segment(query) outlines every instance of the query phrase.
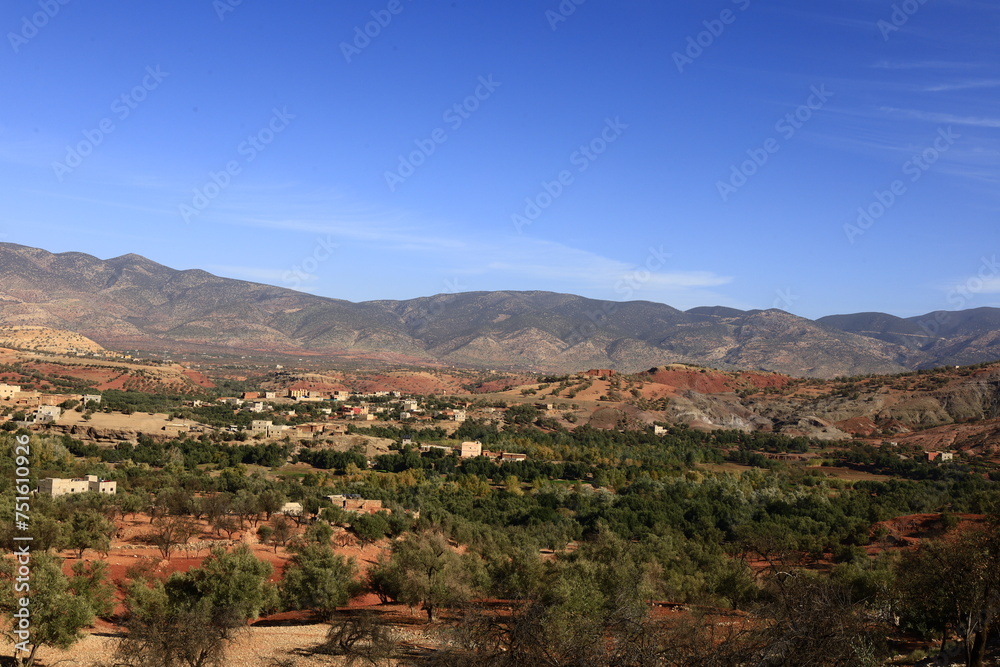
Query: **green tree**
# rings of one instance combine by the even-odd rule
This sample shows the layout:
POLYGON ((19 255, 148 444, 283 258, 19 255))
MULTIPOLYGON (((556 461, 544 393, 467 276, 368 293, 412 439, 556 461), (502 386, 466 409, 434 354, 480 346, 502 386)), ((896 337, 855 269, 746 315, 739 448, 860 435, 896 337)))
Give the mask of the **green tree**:
POLYGON ((241 545, 229 552, 220 547, 214 548, 199 568, 192 569, 182 576, 169 579, 167 583, 168 593, 178 600, 209 600, 213 611, 213 623, 222 627, 240 627, 248 620, 257 618, 263 610, 275 607, 277 603, 276 590, 268 581, 272 571, 272 565, 256 558, 247 545, 241 545))
POLYGON ((295 533, 295 528, 291 520, 283 514, 278 514, 271 523, 272 531, 270 538, 276 554, 279 546, 285 546, 295 533))
POLYGON ((287 500, 286 496, 280 492, 274 489, 266 489, 258 495, 257 499, 259 511, 264 512, 266 521, 270 521, 273 514, 279 512, 287 500))
POLYGON ((392 556, 388 566, 400 585, 397 600, 412 606, 419 604, 423 606, 429 621, 433 622, 435 610, 440 607, 450 607, 469 600, 473 593, 474 583, 472 562, 466 562, 439 532, 425 532, 394 543, 392 556))
POLYGON ((109 567, 106 561, 99 560, 79 561, 72 565, 72 575, 69 580, 69 589, 75 595, 87 601, 95 615, 101 618, 110 618, 114 612, 116 588, 109 579, 109 567))
POLYGON ((358 514, 351 519, 351 529, 363 544, 371 544, 387 536, 391 528, 390 524, 384 512, 380 512, 373 514, 358 514))
POLYGON ((82 559, 86 549, 90 548, 106 554, 110 548, 111 538, 115 531, 115 525, 101 514, 92 510, 75 512, 70 519, 65 538, 65 546, 77 551, 77 558, 82 559))
POLYGON ((357 578, 357 567, 353 560, 348 560, 335 553, 328 544, 305 543, 294 548, 294 555, 285 570, 281 587, 282 599, 287 609, 311 609, 324 619, 329 619, 339 606, 344 605, 360 588, 357 578))
POLYGON ((984 661, 987 641, 1000 615, 1000 531, 995 523, 987 527, 963 531, 936 541, 925 542, 919 549, 904 556, 896 573, 902 600, 901 613, 904 623, 918 629, 933 630, 941 633, 943 643, 949 631, 957 632, 963 643, 967 667, 981 667, 984 661))
POLYGON ((74 594, 70 587, 70 581, 63 573, 61 567, 62 560, 46 552, 32 552, 29 565, 30 571, 30 591, 15 589, 19 564, 14 558, 4 558, 0 567, 0 576, 4 581, 0 591, 0 611, 6 620, 5 635, 15 644, 14 653, 15 663, 20 667, 29 667, 34 664, 38 649, 45 646, 66 650, 84 636, 79 631, 92 623, 94 613, 89 602, 85 597, 74 594), (25 634, 16 615, 20 609, 19 600, 25 596, 30 596, 30 634, 25 634))
POLYGON ((258 560, 244 544, 231 552, 215 548, 199 568, 172 575, 166 582, 141 578, 130 583, 125 601, 128 612, 126 621, 127 635, 122 639, 116 652, 116 663, 137 667, 207 667, 225 664, 226 649, 248 622, 276 605, 277 599, 274 587, 267 581, 273 569, 268 563, 258 560))
POLYGON ((142 511, 146 503, 143 498, 135 494, 129 493, 117 494, 115 500, 123 518, 129 515, 135 515, 142 511))
POLYGON ((329 544, 333 534, 333 529, 326 521, 316 521, 307 528, 304 534, 304 539, 308 542, 312 542, 323 545, 329 544))

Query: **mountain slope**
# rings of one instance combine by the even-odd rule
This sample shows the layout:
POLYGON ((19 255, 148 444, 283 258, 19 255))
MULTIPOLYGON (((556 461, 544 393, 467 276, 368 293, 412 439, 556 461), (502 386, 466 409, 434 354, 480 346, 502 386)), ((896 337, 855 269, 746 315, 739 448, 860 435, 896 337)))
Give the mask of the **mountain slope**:
POLYGON ((674 362, 775 371, 824 377, 877 372, 887 373, 944 363, 971 363, 1000 357, 1000 309, 938 314, 940 334, 919 346, 906 341, 921 331, 920 323, 880 314, 843 315, 812 321, 777 310, 747 311, 721 307, 681 310, 648 301, 613 302, 548 292, 477 292, 438 295, 403 301, 348 302, 255 283, 218 277, 200 270, 177 271, 134 254, 103 260, 81 253, 54 254, 38 249, 0 242, 0 324, 44 326, 76 332, 110 348, 217 350, 378 359, 389 362, 466 365, 517 370, 568 372, 591 366, 633 370, 674 362))

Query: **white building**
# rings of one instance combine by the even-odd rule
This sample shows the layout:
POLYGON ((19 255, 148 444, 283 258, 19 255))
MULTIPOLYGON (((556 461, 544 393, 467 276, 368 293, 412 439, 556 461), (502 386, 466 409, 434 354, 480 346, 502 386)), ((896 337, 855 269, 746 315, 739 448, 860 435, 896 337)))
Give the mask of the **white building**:
POLYGON ((301 503, 295 502, 287 502, 282 507, 280 511, 283 514, 287 516, 301 516, 303 512, 303 507, 301 503))
POLYGON ((11 385, 4 383, 0 383, 0 400, 11 400, 15 394, 21 392, 21 387, 16 385, 11 385))
POLYGON ((34 419, 35 423, 46 423, 53 422, 59 419, 62 413, 62 409, 57 406, 42 405, 36 409, 34 419))
POLYGON ((117 483, 115 481, 101 480, 95 475, 88 475, 83 478, 66 479, 60 478, 46 478, 39 481, 38 490, 40 494, 56 497, 69 494, 84 493, 90 491, 95 491, 102 494, 115 495, 117 483))

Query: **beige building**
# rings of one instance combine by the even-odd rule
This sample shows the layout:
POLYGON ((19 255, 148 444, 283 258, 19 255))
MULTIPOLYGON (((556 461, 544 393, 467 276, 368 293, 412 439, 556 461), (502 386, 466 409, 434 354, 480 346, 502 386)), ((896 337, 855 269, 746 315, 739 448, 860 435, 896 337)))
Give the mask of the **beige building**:
POLYGON ((338 494, 326 496, 326 499, 330 500, 334 507, 351 512, 366 514, 373 514, 383 510, 382 500, 367 500, 356 494, 350 494, 344 495, 338 494))
POLYGON ((0 400, 11 400, 15 394, 21 392, 21 387, 16 385, 11 385, 4 383, 0 383, 0 400))
POLYGON ((482 443, 479 441, 472 442, 466 441, 461 444, 460 454, 461 458, 474 458, 482 455, 482 443))
POLYGON ((278 433, 284 429, 279 426, 275 426, 271 420, 255 420, 251 422, 251 433, 254 435, 263 435, 266 437, 270 437, 278 433))
POLYGON ((40 494, 56 497, 69 494, 84 493, 90 491, 111 495, 116 495, 117 482, 99 479, 97 475, 88 475, 83 478, 66 479, 60 478, 47 478, 40 480, 38 490, 40 494))

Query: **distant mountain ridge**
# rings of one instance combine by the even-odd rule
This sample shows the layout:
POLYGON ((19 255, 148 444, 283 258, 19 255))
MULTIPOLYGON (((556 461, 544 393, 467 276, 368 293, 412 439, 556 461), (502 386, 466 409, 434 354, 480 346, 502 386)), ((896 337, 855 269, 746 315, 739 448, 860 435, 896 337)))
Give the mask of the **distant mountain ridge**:
POLYGON ((828 316, 814 321, 777 310, 741 310, 723 307, 702 307, 684 311, 649 301, 612 302, 540 291, 504 291, 446 294, 401 301, 385 300, 356 303, 261 284, 218 277, 201 270, 175 270, 134 254, 103 260, 78 252, 56 254, 20 245, 0 243, 0 324, 44 326, 76 332, 112 349, 176 350, 319 355, 412 364, 442 364, 549 372, 568 372, 594 367, 633 371, 674 362, 729 368, 774 370, 792 375, 825 377, 893 372, 944 365, 976 363, 1000 358, 1000 309, 984 308, 904 318, 878 313, 828 316))

